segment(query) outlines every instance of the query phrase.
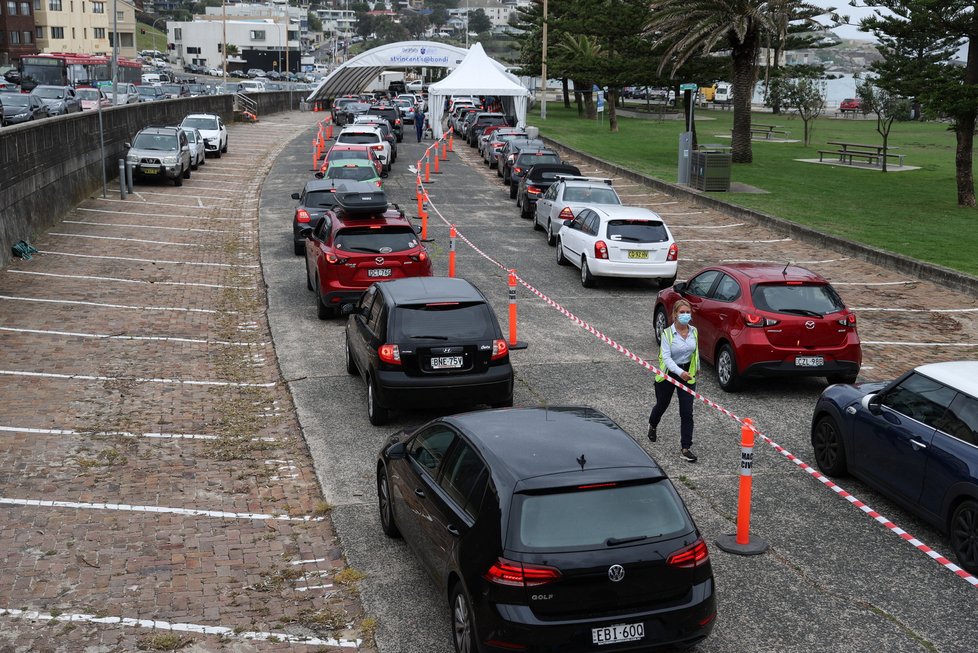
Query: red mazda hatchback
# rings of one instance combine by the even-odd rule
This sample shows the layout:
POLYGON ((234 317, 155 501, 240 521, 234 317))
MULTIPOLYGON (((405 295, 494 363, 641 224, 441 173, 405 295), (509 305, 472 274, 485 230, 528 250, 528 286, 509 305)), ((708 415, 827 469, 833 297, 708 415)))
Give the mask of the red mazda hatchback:
POLYGON ((662 331, 670 325, 673 304, 682 297, 691 303, 694 326, 698 328, 700 358, 714 365, 721 388, 729 392, 736 391, 747 377, 778 376, 825 376, 830 383, 855 383, 861 364, 861 347, 856 328, 856 318, 825 278, 802 267, 770 264, 730 264, 708 267, 696 273, 689 281, 678 283, 657 293, 654 317, 655 336, 659 342, 662 331))

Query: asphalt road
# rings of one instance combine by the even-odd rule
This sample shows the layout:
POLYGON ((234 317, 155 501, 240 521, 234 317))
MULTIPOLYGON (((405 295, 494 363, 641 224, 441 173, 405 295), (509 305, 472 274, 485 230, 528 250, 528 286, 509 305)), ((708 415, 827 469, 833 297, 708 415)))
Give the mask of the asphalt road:
MULTIPOLYGON (((519 296, 519 336, 530 348, 511 354, 516 375, 515 405, 589 405, 604 411, 635 436, 672 476, 709 544, 717 582, 719 613, 713 636, 697 648, 705 652, 778 651, 910 651, 971 652, 978 650, 978 591, 837 496, 768 445, 758 444, 754 461, 752 536, 769 542, 769 552, 755 557, 730 556, 712 544, 717 537, 735 531, 739 461, 739 430, 735 422, 702 404, 696 406, 695 465, 679 460, 678 411, 672 407, 659 427, 659 441, 651 445, 644 437, 652 396, 652 375, 520 287, 519 296)), ((395 413, 389 427, 371 427, 366 417, 364 384, 344 371, 344 320, 318 321, 313 294, 305 289, 303 262, 291 252, 292 194, 310 177, 309 130, 285 148, 263 185, 260 223, 262 265, 268 289, 269 319, 283 376, 289 381, 297 413, 333 516, 338 536, 350 564, 367 575, 361 586, 365 609, 379 620, 376 637, 379 650, 391 653, 443 653, 451 650, 447 602, 442 589, 433 586, 404 542, 385 539, 377 518, 374 471, 376 455, 387 434, 434 417, 429 413, 395 413)), ((453 154, 428 190, 434 205, 479 247, 575 314, 641 356, 654 358, 651 310, 656 288, 643 282, 609 282, 594 290, 582 289, 576 267, 559 268, 542 235, 520 219, 504 187, 468 154, 453 154)), ((789 451, 813 464, 808 431, 812 408, 825 383, 820 379, 755 383, 738 395, 723 394, 709 368, 700 376, 699 391, 741 416, 753 418, 760 429, 789 451)), ((505 272, 459 242, 457 270, 489 295, 505 332, 508 302, 505 272)), ((948 548, 938 533, 857 482, 843 478, 841 485, 915 536, 945 554, 948 548)), ((411 133, 399 147, 400 157, 384 187, 409 214, 415 213, 414 176, 406 171, 420 150, 411 133)), ((436 274, 447 271, 448 228, 434 215, 428 228, 436 274)), ((709 243, 699 245, 698 261, 709 260, 709 243)), ((687 276, 696 262, 680 267, 680 279, 687 276)))

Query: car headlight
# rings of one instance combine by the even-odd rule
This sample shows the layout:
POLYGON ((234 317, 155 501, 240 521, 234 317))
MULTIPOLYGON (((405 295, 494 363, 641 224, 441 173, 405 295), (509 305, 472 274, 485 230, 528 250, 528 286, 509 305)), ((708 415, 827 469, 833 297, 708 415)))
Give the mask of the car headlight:
POLYGON ((163 163, 166 165, 176 165, 178 161, 178 156, 167 156, 162 158, 163 163))
POLYGON ((21 113, 15 114, 15 115, 11 117, 15 119, 25 118, 29 116, 29 112, 23 112, 21 113))
POLYGON ((127 163, 138 163, 139 159, 139 156, 134 154, 127 154, 126 159, 127 163))

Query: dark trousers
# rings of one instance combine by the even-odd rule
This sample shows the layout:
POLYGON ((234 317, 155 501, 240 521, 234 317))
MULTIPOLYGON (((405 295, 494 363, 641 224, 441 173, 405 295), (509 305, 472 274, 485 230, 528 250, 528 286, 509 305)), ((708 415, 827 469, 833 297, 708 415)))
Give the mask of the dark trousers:
POLYGON ((415 119, 415 126, 418 143, 422 140, 423 136, 424 128, 424 121, 422 118, 421 120, 415 119))
MULTIPOLYGON (((681 448, 687 449, 691 447, 694 425, 693 412, 694 396, 677 388, 667 380, 654 383, 655 397, 656 401, 649 418, 650 426, 657 427, 663 415, 670 405, 674 393, 678 393, 679 408, 681 424, 681 448)), ((684 381, 677 375, 670 373, 670 377, 682 384, 695 391, 695 383, 689 383, 684 381)))

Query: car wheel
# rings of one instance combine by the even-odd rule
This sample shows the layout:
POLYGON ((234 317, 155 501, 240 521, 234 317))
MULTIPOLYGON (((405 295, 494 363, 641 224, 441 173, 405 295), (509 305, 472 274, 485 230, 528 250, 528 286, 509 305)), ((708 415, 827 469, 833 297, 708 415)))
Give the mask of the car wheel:
POLYGON ((557 264, 563 266, 568 265, 568 261, 564 255, 561 242, 559 238, 555 241, 556 247, 556 260, 557 264))
POLYGON ((581 283, 584 288, 594 288, 597 284, 596 279, 589 269, 586 256, 582 256, 581 263, 581 283))
POLYGON ((509 195, 510 199, 516 199, 518 187, 511 178, 510 185, 510 190, 509 195))
POLYGON ((345 342, 345 354, 346 370, 349 375, 357 375, 358 369, 350 347, 349 336, 347 335, 345 342))
POLYGON ((306 279, 306 284, 307 290, 313 291, 314 287, 312 283, 309 266, 308 258, 305 258, 304 261, 305 265, 306 279))
POLYGON ((522 202, 523 196, 517 193, 516 200, 516 205, 517 209, 522 207, 522 202))
POLYGON ((191 170, 197 170, 199 167, 199 161, 197 161, 191 164, 191 170))
POLYGON ((475 624, 470 602, 461 584, 457 582, 453 587, 451 593, 451 602, 453 637, 453 642, 456 653, 475 653, 477 650, 475 642, 475 624))
POLYGON ((220 153, 227 153, 228 151, 228 143, 226 140, 222 149, 221 147, 220 153))
POLYGON ((812 434, 812 442, 816 463, 819 469, 828 476, 843 476, 847 471, 847 466, 844 443, 838 425, 833 417, 825 415, 816 422, 812 434))
POLYGON ((377 485, 380 521, 384 534, 391 538, 399 538, 401 534, 396 524, 394 514, 392 500, 392 495, 386 469, 382 467, 378 472, 377 485))
POLYGON ((192 167, 189 167, 184 170, 183 175, 182 175, 184 179, 190 179, 191 175, 192 167))
POLYGON ((182 186, 184 177, 183 173, 182 172, 174 178, 174 185, 178 187, 182 186))
POLYGON ((536 231, 543 231, 543 229, 538 220, 537 221, 537 216, 535 210, 532 216, 531 216, 533 220, 533 229, 536 231))
MULTIPOLYGON (((299 256, 304 255, 305 251, 305 245, 304 241, 294 241, 294 255, 299 256)), ((308 273, 308 266, 307 271, 308 273)))
POLYGON ((320 290, 319 279, 317 277, 314 289, 317 301, 317 315, 320 320, 325 320, 329 318, 333 315, 333 309, 324 302, 320 290))
POLYGON ((852 384, 856 383, 858 376, 858 372, 856 373, 851 373, 826 376, 828 384, 852 384))
POLYGON ((548 218, 546 230, 546 234, 547 240, 548 245, 554 245, 556 241, 556 234, 554 233, 552 220, 548 218))
POLYGON ((514 403, 511 395, 507 400, 500 402, 493 403, 492 406, 494 408, 508 408, 512 407, 514 403))
POLYGON ((495 168, 497 176, 502 178, 502 173, 501 166, 498 165, 494 166, 490 162, 490 168, 495 168))
POLYGON ((740 388, 740 379, 737 370, 736 358, 732 349, 729 344, 723 344, 720 349, 716 359, 716 371, 719 384, 722 389, 727 392, 734 392, 740 388))
POLYGON ((653 323, 654 331, 656 342, 661 344, 662 334, 669 326, 668 318, 664 306, 658 306, 655 311, 653 323))
POLYGON ((222 155, 222 151, 223 150, 219 149, 215 151, 215 158, 220 159, 222 155))
POLYGON ((371 424, 375 426, 380 426, 387 423, 389 416, 389 412, 387 408, 380 403, 374 380, 368 376, 367 383, 367 406, 368 418, 371 424))
POLYGON ((966 500, 955 509, 950 523, 950 541, 959 565, 971 573, 978 573, 978 503, 972 500, 966 500))
POLYGON ((672 277, 668 278, 664 278, 659 280, 659 288, 663 289, 671 287, 676 283, 677 275, 673 275, 672 277))

